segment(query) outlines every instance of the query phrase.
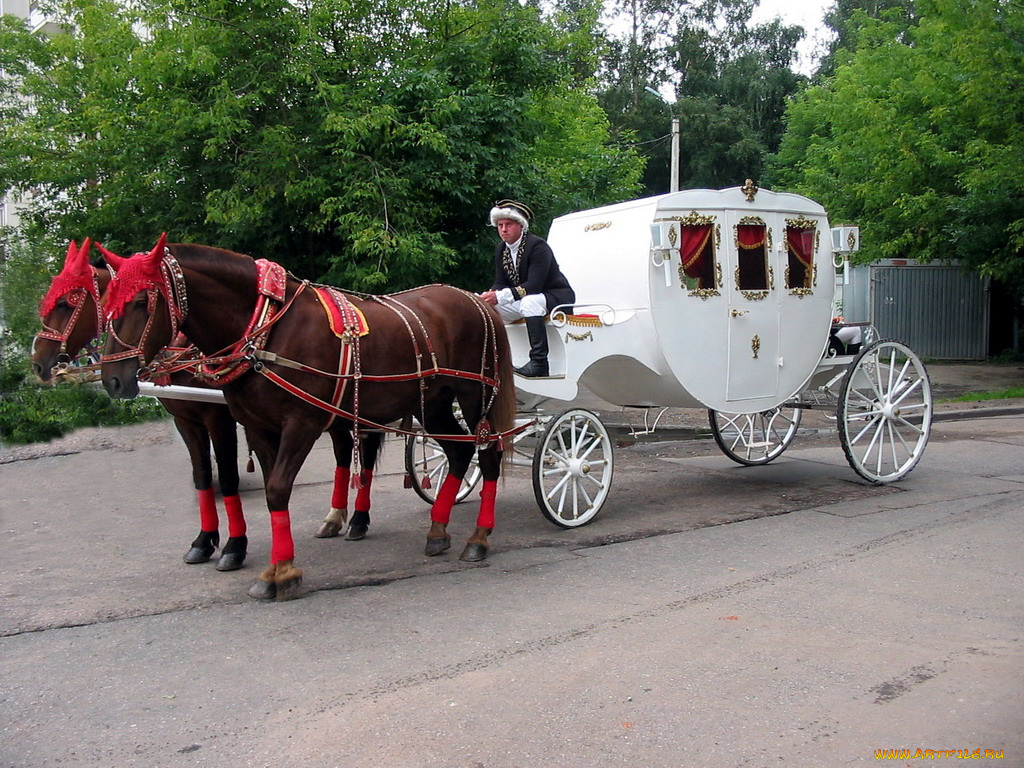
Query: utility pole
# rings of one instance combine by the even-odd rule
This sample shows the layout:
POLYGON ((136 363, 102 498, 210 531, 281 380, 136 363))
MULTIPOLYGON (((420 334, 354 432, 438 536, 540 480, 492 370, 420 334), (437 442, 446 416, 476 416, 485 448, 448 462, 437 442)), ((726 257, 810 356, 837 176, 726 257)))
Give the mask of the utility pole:
POLYGON ((680 122, 678 117, 672 117, 671 124, 671 156, 670 179, 670 192, 675 192, 679 191, 679 174, 680 152, 680 122))
POLYGON ((670 192, 679 192, 680 141, 680 120, 673 115, 672 105, 668 103, 660 93, 650 86, 643 86, 645 90, 658 98, 666 107, 669 113, 671 120, 671 147, 670 170, 670 192))

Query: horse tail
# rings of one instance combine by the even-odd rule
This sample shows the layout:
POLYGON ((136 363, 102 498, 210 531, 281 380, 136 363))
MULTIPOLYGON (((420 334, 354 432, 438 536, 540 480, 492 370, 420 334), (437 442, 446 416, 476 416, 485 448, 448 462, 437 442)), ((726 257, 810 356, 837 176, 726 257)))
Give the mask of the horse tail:
MULTIPOLYGON (((496 363, 495 379, 499 382, 489 414, 492 428, 498 434, 509 432, 514 428, 517 409, 516 392, 514 382, 514 371, 510 346, 504 323, 495 315, 494 331, 495 339, 496 363)), ((505 455, 506 459, 512 456, 512 450, 506 450, 505 455)))

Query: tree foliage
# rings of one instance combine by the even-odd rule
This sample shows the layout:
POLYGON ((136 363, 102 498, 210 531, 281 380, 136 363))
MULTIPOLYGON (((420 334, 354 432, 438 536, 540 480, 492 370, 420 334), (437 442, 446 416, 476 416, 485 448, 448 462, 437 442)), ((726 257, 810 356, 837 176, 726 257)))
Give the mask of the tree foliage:
POLYGON ((692 0, 682 3, 661 3, 654 0, 624 0, 617 4, 628 21, 625 32, 610 42, 601 101, 624 141, 635 141, 651 159, 644 176, 645 192, 652 194, 669 190, 670 138, 667 132, 672 117, 680 119, 680 188, 741 185, 746 177, 758 178, 767 156, 777 149, 783 130, 783 116, 788 98, 800 89, 806 78, 793 72, 797 44, 805 33, 799 26, 785 26, 778 20, 763 24, 752 24, 752 0, 692 0), (668 83, 675 92, 668 105, 646 89, 664 88, 668 83))
POLYGON ((824 204, 834 220, 857 222, 862 230, 862 261, 888 257, 959 260, 978 271, 1024 291, 1024 178, 1017 172, 1024 160, 1024 8, 997 0, 922 0, 916 4, 918 21, 908 29, 899 14, 873 19, 859 13, 856 50, 847 54, 832 78, 795 98, 788 113, 788 131, 773 165, 771 183, 804 193, 824 204))
POLYGON ((142 6, 98 0, 59 0, 46 8, 67 32, 42 40, 4 18, 0 67, 8 73, 2 100, 0 187, 23 191, 32 204, 26 216, 30 229, 58 241, 89 235, 127 253, 149 247, 162 230, 174 240, 204 242, 276 259, 299 275, 357 289, 381 292, 439 280, 480 287, 494 234, 486 229, 486 212, 496 197, 522 196, 548 219, 564 211, 634 197, 642 160, 608 144, 607 121, 587 86, 594 67, 594 8, 579 2, 573 14, 544 15, 534 7, 491 0, 423 4, 409 0, 155 0, 142 6))

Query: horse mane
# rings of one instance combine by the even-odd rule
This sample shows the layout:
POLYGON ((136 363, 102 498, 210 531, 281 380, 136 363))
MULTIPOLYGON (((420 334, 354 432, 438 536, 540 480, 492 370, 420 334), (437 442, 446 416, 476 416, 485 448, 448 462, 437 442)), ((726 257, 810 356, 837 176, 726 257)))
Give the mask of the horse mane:
POLYGON ((194 259, 198 262, 209 263, 227 263, 238 258, 242 264, 254 262, 254 258, 250 255, 214 246, 192 243, 173 243, 167 244, 176 258, 184 256, 190 259, 194 259))

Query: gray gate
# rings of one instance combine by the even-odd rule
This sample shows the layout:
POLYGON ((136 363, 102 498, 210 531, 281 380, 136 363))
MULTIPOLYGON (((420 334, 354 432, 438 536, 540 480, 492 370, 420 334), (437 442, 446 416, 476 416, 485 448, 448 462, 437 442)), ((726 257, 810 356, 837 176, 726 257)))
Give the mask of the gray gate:
POLYGON ((978 360, 987 358, 989 327, 989 284, 987 279, 966 273, 956 266, 879 266, 870 267, 871 319, 881 337, 897 339, 906 343, 922 357, 939 360, 978 360))

